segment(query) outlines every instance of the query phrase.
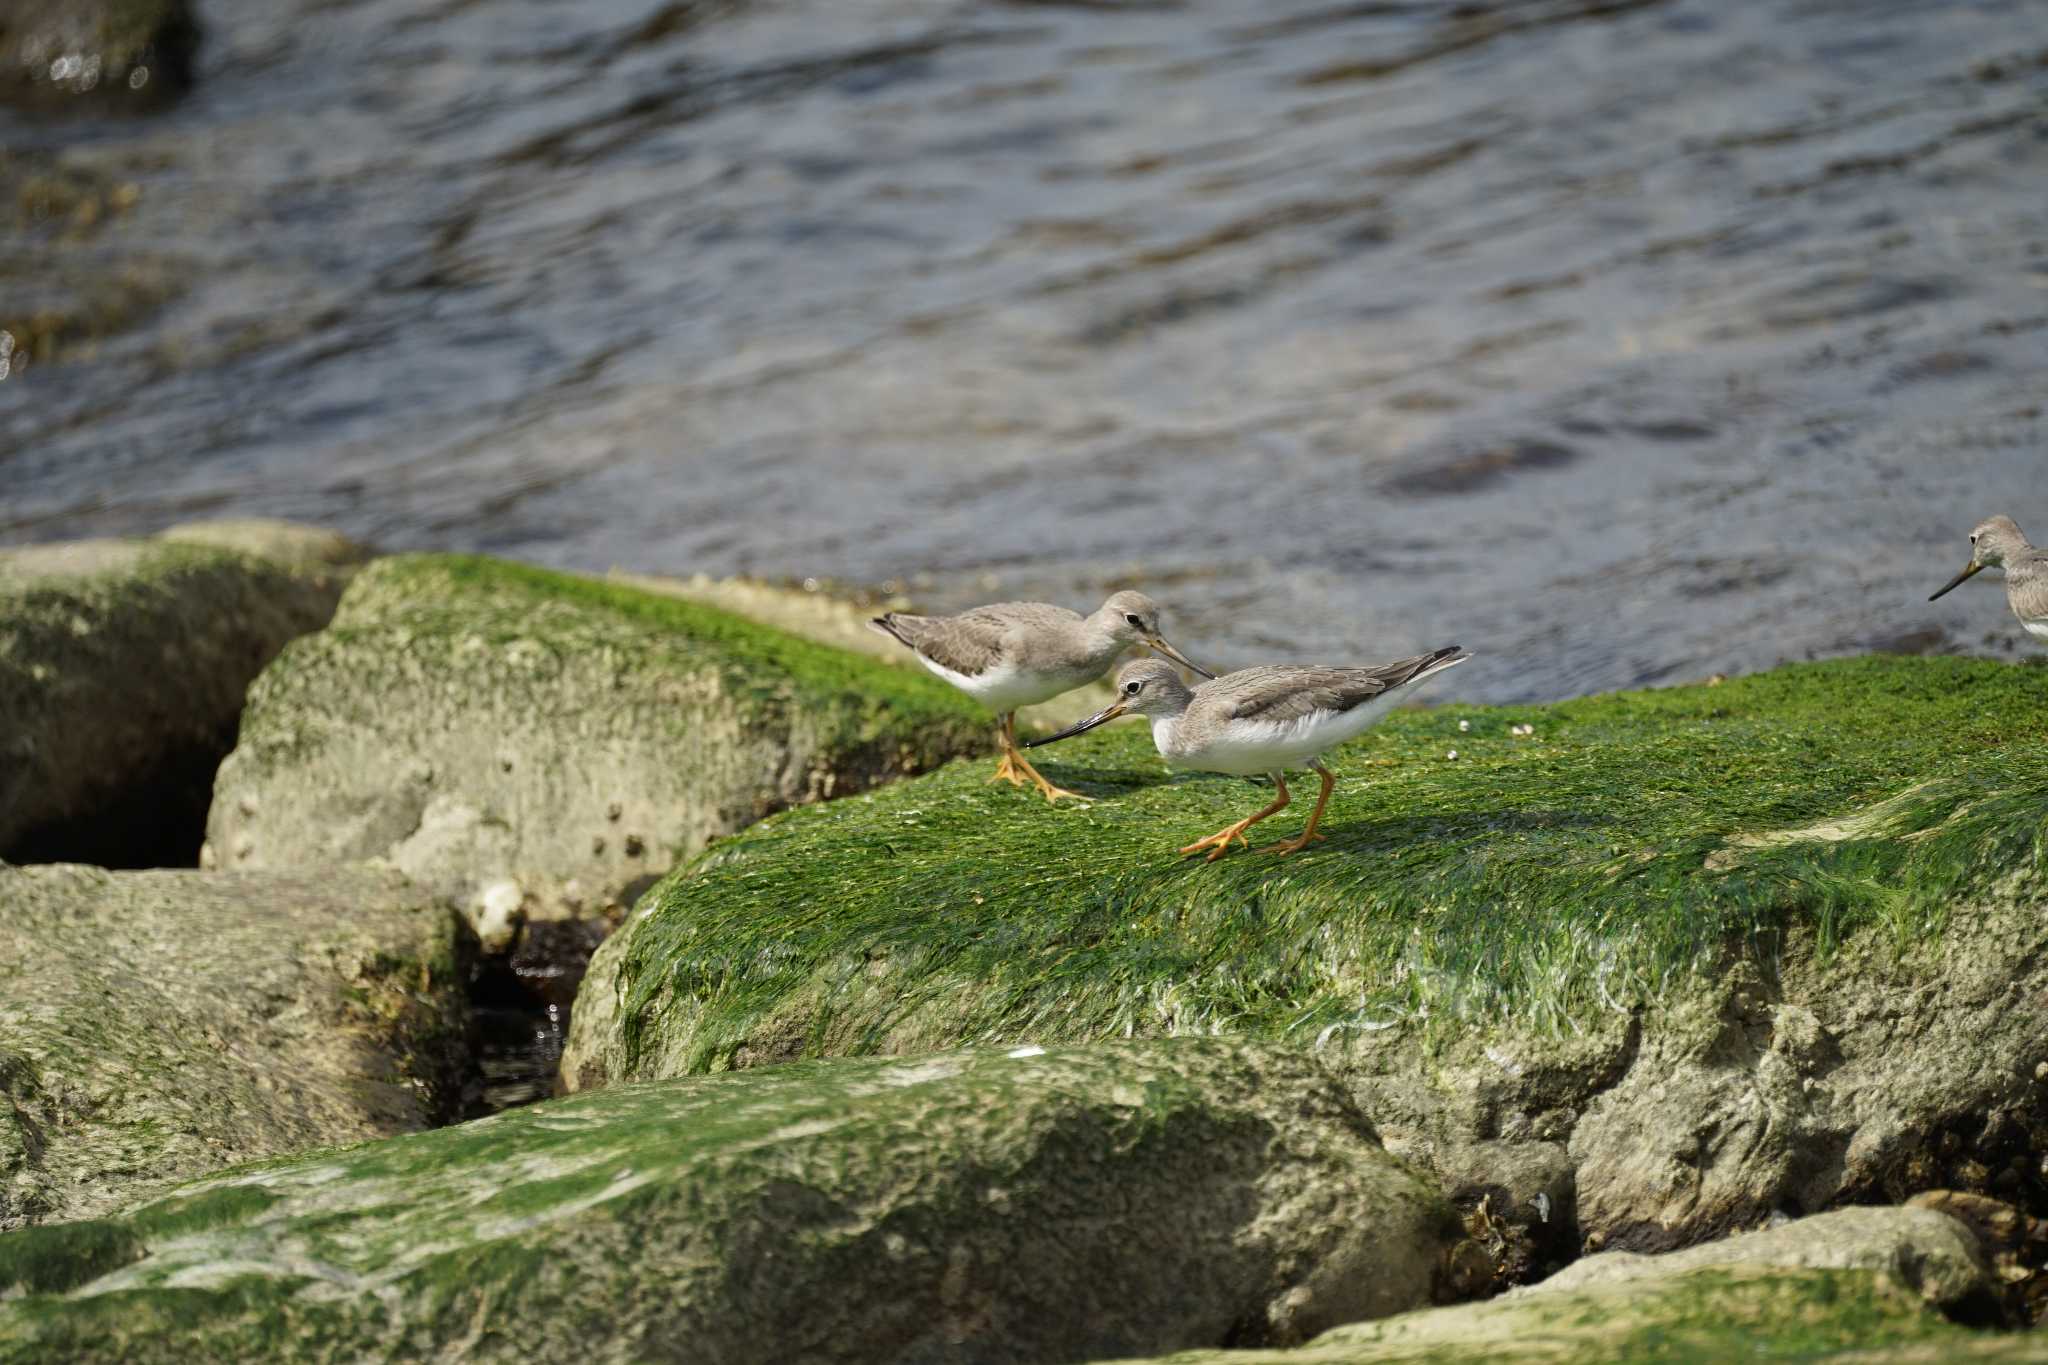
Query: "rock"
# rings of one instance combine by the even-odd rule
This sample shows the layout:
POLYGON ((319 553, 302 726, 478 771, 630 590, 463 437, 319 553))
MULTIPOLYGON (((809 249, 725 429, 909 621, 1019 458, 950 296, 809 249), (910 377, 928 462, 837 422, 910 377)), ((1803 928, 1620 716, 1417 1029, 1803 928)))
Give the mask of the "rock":
POLYGON ((96 112, 111 107, 150 107, 188 88, 200 30, 186 0, 0 0, 0 102, 48 110, 89 104, 96 112))
POLYGON ((1431 1164, 1442 1180, 1447 1197, 1465 1215, 1467 1228, 1492 1257, 1494 1280, 1502 1287, 1527 1283, 1572 1260, 1580 1250, 1574 1169, 1568 1150, 1557 1142, 1481 1140, 1446 1147, 1431 1164))
MULTIPOLYGON (((655 890, 591 962, 562 1064, 571 1088, 807 1056, 926 1050, 965 1040, 1067 1042, 1122 1035, 1228 1032, 1312 1039, 1346 1077, 1386 1142, 1469 1195, 1497 1185, 1517 1203, 1568 1187, 1588 1246, 1667 1251, 1792 1213, 1951 1186, 2048 1207, 2048 933, 2036 852, 2048 790, 2047 674, 2038 668, 1939 658, 1873 658, 1786 668, 1717 685, 1589 698, 1542 709, 1459 707, 1402 714, 1340 752, 1326 843, 1296 856, 1179 860, 1173 848, 1257 808, 1260 793, 1226 779, 1167 779, 1142 727, 1110 728, 1043 752, 1048 776, 1099 798, 1085 814, 1026 809, 961 767, 761 823, 655 890), (1540 1172, 1515 1169, 1521 1147, 1540 1149, 1540 1172)), ((1273 820, 1275 839, 1300 827, 1291 812, 1273 820)))
POLYGON ((470 556, 404 556, 375 562, 356 576, 330 629, 290 647, 251 689, 239 745, 219 770, 207 836, 222 866, 258 868, 382 858, 482 914, 485 888, 511 882, 532 918, 557 918, 617 911, 684 857, 775 809, 846 793, 989 745, 988 718, 942 683, 815 646, 708 608, 571 576, 470 556))
POLYGON ((216 765, 232 746, 245 689, 287 640, 325 624, 342 588, 335 573, 300 573, 270 561, 202 546, 135 541, 89 541, 35 546, 0 552, 0 857, 19 862, 77 859, 117 866, 193 863, 216 765))
POLYGON ((1848 1208, 1659 1257, 1619 1252, 1590 1256, 1542 1282, 1483 1303, 1415 1312, 1336 1328, 1296 1351, 1192 1353, 1173 1357, 1175 1365, 1361 1365, 1428 1360, 1544 1361, 1835 1358, 1834 1352, 1883 1348, 1931 1352, 1895 1357, 1921 1359, 1985 1358, 2032 1359, 2030 1335, 1976 1334, 1951 1325, 1950 1316, 1979 1321, 1999 1292, 1969 1232, 1950 1217, 1917 1207, 1848 1208))
POLYGON ((175 524, 159 533, 159 540, 175 543, 201 545, 244 553, 305 573, 346 575, 369 560, 376 554, 372 549, 328 528, 277 519, 252 517, 209 520, 175 524))
POLYGON ((1918 1294, 1927 1302, 1954 1316, 1979 1317, 1995 1302, 1998 1290, 1974 1237, 1958 1220, 1934 1210, 1916 1207, 1848 1207, 1656 1257, 1619 1251, 1586 1256, 1538 1285, 1515 1292, 1523 1296, 1544 1295, 1658 1279, 1703 1268, 1745 1265, 1792 1269, 1878 1271, 1918 1294))
POLYGON ((1334 1324, 1422 1305, 1457 1226, 1438 1195, 1381 1149, 1340 1086, 1303 1053, 1197 1039, 1012 1054, 988 1050, 901 1060, 820 1063, 610 1090, 531 1106, 441 1131, 222 1174, 100 1223, 0 1235, 0 1360, 255 1359, 288 1338, 294 1359, 705 1361, 877 1360, 1078 1361, 1203 1345, 1293 1343, 1334 1324))
POLYGON ((226 1164, 418 1129, 448 1118, 466 1063, 466 947, 453 914, 389 871, 342 869, 297 875, 184 871, 123 872, 57 865, 0 870, 0 1128, 0 1229, 48 1219, 90 1217, 226 1164))
POLYGON ((1334 1329, 1298 1350, 1194 1351, 1120 1365, 1417 1365, 1423 1362, 1486 1362, 1490 1365, 1569 1365, 1573 1362, 1720 1361, 1767 1359, 1945 1363, 1959 1360, 2038 1361, 2048 1357, 2031 1333, 1981 1333, 1951 1324, 1886 1275, 1868 1271, 1794 1270, 1738 1265, 1695 1270, 1639 1283, 1599 1286, 1558 1294, 1512 1294, 1483 1303, 1423 1311, 1334 1329))

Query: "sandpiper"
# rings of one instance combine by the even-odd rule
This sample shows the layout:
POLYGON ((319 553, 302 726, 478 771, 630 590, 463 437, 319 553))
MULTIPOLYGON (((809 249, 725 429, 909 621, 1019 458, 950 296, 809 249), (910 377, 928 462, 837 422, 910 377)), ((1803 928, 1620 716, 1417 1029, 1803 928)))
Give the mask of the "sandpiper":
POLYGON ((1110 596, 1100 609, 1088 616, 1055 605, 1029 602, 998 603, 940 618, 889 612, 868 624, 912 649, 927 669, 997 712, 1002 758, 991 781, 1033 782, 1050 802, 1062 797, 1087 798, 1049 783, 1022 755, 1014 737, 1014 713, 1018 708, 1043 702, 1100 678, 1125 650, 1140 643, 1207 678, 1215 676, 1187 659, 1161 636, 1159 608, 1142 592, 1122 591, 1110 596))
POLYGON ((1290 768, 1312 767, 1321 777, 1321 791, 1304 830, 1298 837, 1259 850, 1287 855, 1322 837, 1316 832, 1335 783, 1335 774, 1320 762, 1321 755, 1383 719, 1401 697, 1431 677, 1472 657, 1457 645, 1381 665, 1350 668, 1268 665, 1236 671, 1188 689, 1172 669, 1155 660, 1135 660, 1118 671, 1116 701, 1096 714, 1034 744, 1046 744, 1078 734, 1129 712, 1150 718, 1155 747, 1171 766, 1243 776, 1268 774, 1278 793, 1267 807, 1179 850, 1182 855, 1209 849, 1209 862, 1221 856, 1234 840, 1249 849, 1244 830, 1285 808, 1291 800, 1283 775, 1290 768))
POLYGON ((2048 640, 2048 552, 2032 546, 2012 519, 1999 514, 1980 522, 1970 535, 1972 554, 1966 568, 1928 599, 1936 600, 1985 568, 1998 567, 2004 570, 2009 605, 2025 630, 2037 639, 2048 640))

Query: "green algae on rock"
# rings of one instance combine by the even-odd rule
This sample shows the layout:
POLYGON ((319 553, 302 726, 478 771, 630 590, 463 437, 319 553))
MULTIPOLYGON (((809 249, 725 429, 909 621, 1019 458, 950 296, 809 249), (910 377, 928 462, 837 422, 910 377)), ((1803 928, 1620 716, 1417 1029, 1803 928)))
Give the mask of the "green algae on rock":
POLYGON ((1596 1255, 1546 1281, 1482 1303, 1420 1311, 1336 1328, 1296 1351, 1190 1351, 1167 1358, 1175 1365, 1380 1365, 1392 1362, 1462 1360, 1521 1362, 1698 1361, 1835 1358, 1836 1353, 1882 1347, 2025 1351, 2029 1338, 1964 1330, 1950 1319, 1976 1320, 1997 1291, 1967 1229, 1930 1209, 1847 1208, 1667 1256, 1596 1255))
POLYGON ((508 901, 541 918, 594 914, 626 899, 708 841, 788 805, 836 796, 988 746, 988 718, 941 683, 811 644, 716 610, 579 577, 473 556, 401 556, 377 561, 356 576, 330 628, 287 649, 251 689, 238 747, 220 768, 207 832, 218 865, 249 868, 380 857, 471 905, 508 901))
POLYGON ((0 552, 0 856, 18 861, 86 860, 122 867, 193 862, 216 765, 232 746, 246 687, 287 640, 324 625, 341 594, 341 576, 200 545, 139 541, 89 541, 35 546, 0 552))
POLYGON ((1175 858, 1174 846, 1241 813, 1234 781, 1168 777, 1137 727, 1049 753, 1049 776, 1102 798, 1090 809, 1050 811, 1006 805, 966 765, 746 830, 656 888, 594 960, 574 1016, 563 1076, 572 1087, 813 1055, 914 1051, 956 1042, 1058 1042, 1129 1034, 1244 1033, 1317 1044, 1346 1071, 1389 1143, 1462 1180, 1475 1174, 1456 1149, 1487 1140, 1551 1144, 1575 1165, 1580 1227, 1614 1245, 1656 1250, 1724 1232, 1782 1205, 1815 1209, 1845 1197, 1897 1198, 1937 1183, 1980 1188, 2028 1153, 2048 1152, 2035 1071, 2048 1049, 2048 922, 2040 913, 2048 775, 2048 669, 1952 659, 1871 658, 1791 667, 1725 684, 1596 697, 1541 708, 1448 708, 1400 715, 1341 753, 1326 843, 1283 861, 1240 853, 1210 865, 1175 858))
POLYGON ((447 1118, 457 1102, 467 1059, 464 938, 457 917, 388 870, 336 869, 315 873, 110 872, 71 865, 0 869, 0 1152, 0 1228, 55 1218, 87 1218, 232 1162, 419 1129, 447 1118))
POLYGON ((841 1061, 627 1087, 535 1105, 457 1127, 223 1173, 81 1234, 48 1227, 0 1236, 0 1267, 55 1263, 25 1294, 0 1290, 0 1361, 255 1359, 287 1345, 294 1361, 363 1359, 673 1361, 905 1360, 1063 1361, 1209 1345, 1299 1342, 1332 1325, 1428 1303, 1437 1267, 1458 1230, 1436 1193, 1383 1151, 1339 1084, 1300 1053, 1201 1039, 1036 1052, 967 1051, 904 1061, 841 1061))

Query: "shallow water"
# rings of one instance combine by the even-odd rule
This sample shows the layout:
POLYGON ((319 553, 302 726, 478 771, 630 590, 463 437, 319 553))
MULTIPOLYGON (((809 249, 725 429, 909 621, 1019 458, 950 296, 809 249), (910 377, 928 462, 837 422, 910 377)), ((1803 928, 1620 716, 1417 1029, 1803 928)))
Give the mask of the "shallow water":
POLYGON ((1175 638, 1207 661, 1362 661, 1455 640, 1478 652, 1435 696, 1540 698, 1868 648, 2017 650, 2020 636, 1988 574, 1932 606, 1923 599, 1961 566, 1971 524, 2003 509, 2048 541, 2048 6, 2026 4, 1547 0, 1493 3, 599 0, 201 0, 208 33, 193 95, 145 120, 0 122, 0 147, 140 188, 135 206, 71 240, 1 218, 19 246, 148 276, 170 299, 136 326, 0 383, 0 539, 143 531, 195 515, 276 514, 325 522, 391 547, 473 547, 559 565, 900 582, 928 606, 1023 595, 1089 605, 1111 587, 1142 582, 1167 604, 1175 638))

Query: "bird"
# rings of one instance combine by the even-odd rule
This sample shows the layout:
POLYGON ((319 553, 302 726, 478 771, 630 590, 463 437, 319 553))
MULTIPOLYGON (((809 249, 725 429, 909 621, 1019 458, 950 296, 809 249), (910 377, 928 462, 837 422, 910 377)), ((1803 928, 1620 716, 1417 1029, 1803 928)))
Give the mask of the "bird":
POLYGON ((1053 785, 1022 756, 1014 735, 1014 712, 1097 680, 1131 647, 1140 643, 1206 678, 1215 676, 1188 659, 1162 637, 1158 605, 1140 591, 1118 591, 1090 616, 1043 602, 1007 602, 981 606, 950 616, 924 616, 892 611, 869 621, 869 626, 910 648, 925 668, 996 712, 1002 757, 990 781, 1033 782, 1049 802, 1086 796, 1053 785))
POLYGON ((1156 660, 1135 660, 1121 667, 1116 678, 1117 699, 1094 715, 1025 747, 1036 747, 1074 736, 1128 713, 1148 717, 1157 751, 1173 767, 1244 776, 1269 775, 1278 793, 1268 806, 1178 850, 1183 855, 1208 850, 1207 862, 1223 856, 1233 841, 1250 850, 1244 831, 1290 804, 1285 770, 1306 767, 1320 775, 1322 789, 1302 834, 1259 850, 1285 856, 1323 837, 1317 831, 1335 783, 1335 774, 1320 761, 1323 754, 1382 720, 1402 697, 1435 675, 1470 659, 1470 653, 1453 645, 1389 663, 1365 667, 1253 666, 1187 688, 1173 669, 1156 660))
POLYGON ((2048 552, 2032 546, 2012 519, 1998 514, 1979 523, 1970 534, 1971 559, 1964 569, 1928 599, 1935 601, 1983 569, 1995 567, 2003 569, 2009 605, 2025 631, 2034 637, 2048 642, 2048 552))

